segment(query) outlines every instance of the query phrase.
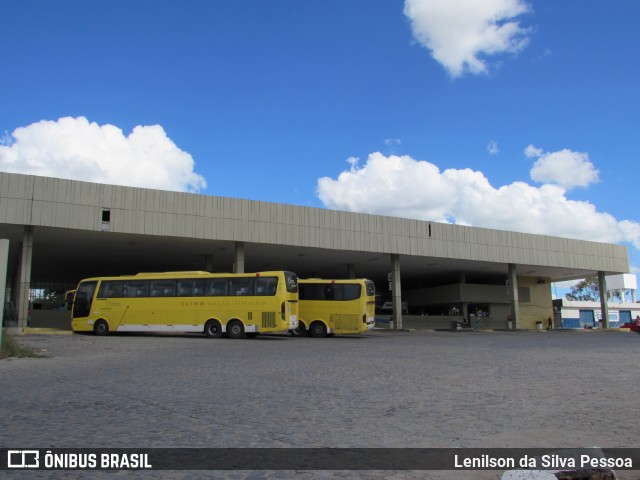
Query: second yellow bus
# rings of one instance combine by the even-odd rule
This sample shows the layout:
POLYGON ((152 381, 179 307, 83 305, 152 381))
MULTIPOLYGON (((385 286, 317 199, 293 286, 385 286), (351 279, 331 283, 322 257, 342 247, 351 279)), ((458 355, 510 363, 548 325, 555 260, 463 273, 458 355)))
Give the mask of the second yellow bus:
POLYGON ((332 280, 316 279, 299 279, 299 326, 289 332, 294 336, 301 336, 309 334, 313 337, 323 337, 334 334, 360 334, 374 327, 375 305, 375 287, 373 282, 367 279, 332 280))

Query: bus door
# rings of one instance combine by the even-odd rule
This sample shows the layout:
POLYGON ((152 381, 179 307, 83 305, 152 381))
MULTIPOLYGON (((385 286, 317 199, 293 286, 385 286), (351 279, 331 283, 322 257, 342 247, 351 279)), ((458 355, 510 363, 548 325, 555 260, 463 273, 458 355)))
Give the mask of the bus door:
POLYGON ((123 281, 117 280, 103 280, 100 284, 96 298, 94 308, 95 313, 97 317, 106 319, 109 324, 109 329, 114 332, 118 330, 129 308, 127 298, 123 296, 123 281))

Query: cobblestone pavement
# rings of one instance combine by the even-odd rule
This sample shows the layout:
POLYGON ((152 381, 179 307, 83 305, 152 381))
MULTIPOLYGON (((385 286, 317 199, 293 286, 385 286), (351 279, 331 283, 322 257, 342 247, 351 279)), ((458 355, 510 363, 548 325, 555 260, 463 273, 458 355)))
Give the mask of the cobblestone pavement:
MULTIPOLYGON (((640 335, 617 332, 504 332, 462 333, 372 332, 360 337, 292 338, 282 335, 262 336, 252 340, 207 339, 202 336, 74 335, 31 335, 18 337, 19 342, 42 352, 47 357, 0 360, 0 448, 212 447, 558 447, 640 447, 638 368, 640 364, 640 335)), ((185 478, 264 479, 281 478, 496 479, 502 472, 374 471, 293 471, 10 472, 11 478, 185 478)), ((619 478, 638 480, 638 472, 618 472, 619 478)))

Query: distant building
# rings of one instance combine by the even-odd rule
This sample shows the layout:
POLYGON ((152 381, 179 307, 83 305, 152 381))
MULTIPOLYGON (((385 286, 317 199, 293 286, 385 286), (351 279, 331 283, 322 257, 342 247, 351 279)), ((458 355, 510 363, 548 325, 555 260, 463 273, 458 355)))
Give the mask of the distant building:
MULTIPOLYGON (((606 281, 609 298, 614 298, 613 292, 618 292, 619 301, 607 301, 610 326, 615 328, 630 322, 640 315, 640 303, 636 303, 637 280, 635 275, 631 274, 607 276, 606 281)), ((600 301, 575 301, 564 299, 553 300, 555 324, 564 328, 576 329, 593 328, 602 328, 602 310, 600 301)))

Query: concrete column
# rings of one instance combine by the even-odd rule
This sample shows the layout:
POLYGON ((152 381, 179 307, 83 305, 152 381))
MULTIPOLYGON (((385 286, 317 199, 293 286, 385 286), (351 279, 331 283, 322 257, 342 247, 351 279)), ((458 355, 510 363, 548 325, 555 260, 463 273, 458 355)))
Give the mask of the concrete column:
POLYGON ((10 322, 10 325, 7 325, 15 328, 17 325, 16 306, 18 305, 19 295, 19 283, 20 275, 19 268, 14 268, 13 277, 9 280, 10 282, 10 301, 12 302, 13 312, 12 311, 13 316, 9 319, 4 319, 5 323, 10 322))
POLYGON ((9 239, 0 239, 0 344, 2 340, 4 318, 3 317, 6 298, 6 294, 5 290, 6 286, 6 280, 8 269, 9 239))
POLYGON ((349 263, 348 265, 347 263, 347 278, 350 279, 355 279, 356 277, 355 270, 355 266, 353 263, 349 263))
POLYGON ((20 265, 18 293, 17 308, 18 328, 23 329, 28 326, 29 314, 29 295, 31 276, 33 241, 33 226, 25 226, 23 236, 20 265))
POLYGON ((520 325, 519 316, 519 308, 518 285, 516 269, 516 264, 508 264, 508 289, 510 300, 511 305, 512 327, 515 331, 520 325))
POLYGON ((402 309, 401 286, 400 256, 396 254, 392 254, 391 257, 392 289, 393 311, 392 320, 394 323, 394 327, 397 331, 402 329, 402 309))
MULTIPOLYGON (((468 306, 468 302, 461 302, 461 314, 465 322, 466 326, 472 326, 469 318, 468 306)), ((458 274, 458 282, 460 286, 466 284, 466 272, 460 271, 458 274)), ((463 287, 460 287, 461 292, 463 287)))
POLYGON ((213 254, 205 254, 205 271, 210 272, 214 272, 213 259, 214 258, 213 254))
POLYGON ((600 271, 598 274, 598 281, 600 297, 601 308, 602 318, 602 325, 604 329, 608 329, 610 327, 609 322, 608 304, 607 299, 606 280, 604 272, 600 271))
POLYGON ((234 273, 245 273, 245 246, 244 242, 235 242, 235 253, 234 270, 233 268, 234 273))

